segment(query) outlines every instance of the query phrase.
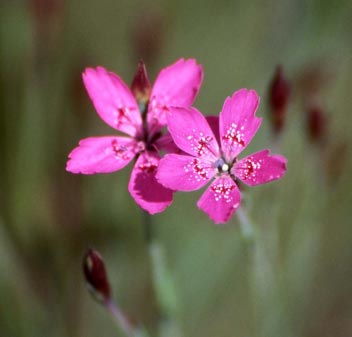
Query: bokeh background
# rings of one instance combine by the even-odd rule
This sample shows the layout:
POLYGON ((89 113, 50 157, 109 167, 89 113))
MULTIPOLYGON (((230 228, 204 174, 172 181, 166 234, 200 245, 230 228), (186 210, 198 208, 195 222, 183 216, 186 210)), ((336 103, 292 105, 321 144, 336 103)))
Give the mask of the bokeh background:
POLYGON ((157 326, 163 319, 172 323, 158 336, 169 337, 276 337, 345 337, 352 336, 352 253, 351 191, 352 65, 352 2, 347 0, 328 1, 308 0, 201 1, 75 0, 2 0, 0 6, 0 337, 123 336, 104 309, 93 301, 87 292, 82 273, 82 257, 88 246, 98 249, 105 258, 115 299, 134 321, 140 322, 156 335, 157 326), (139 58, 144 59, 152 80, 159 70, 181 57, 193 57, 204 66, 205 78, 195 105, 206 114, 218 114, 225 98, 241 87, 255 88, 262 98, 259 114, 264 117, 263 125, 246 153, 268 147, 288 157, 288 172, 283 180, 244 191, 244 205, 256 232, 252 239, 245 238, 237 216, 224 226, 215 226, 195 205, 201 192, 176 194, 174 204, 163 213, 153 217, 153 234, 163 248, 166 266, 177 297, 170 316, 165 319, 156 300, 147 245, 144 240, 140 211, 126 190, 131 166, 115 174, 88 176, 73 175, 65 171, 66 156, 82 137, 114 133, 97 116, 81 82, 81 73, 85 67, 101 65, 116 72, 130 84, 139 58), (282 131, 274 136, 268 93, 277 64, 281 64, 292 89, 282 131))

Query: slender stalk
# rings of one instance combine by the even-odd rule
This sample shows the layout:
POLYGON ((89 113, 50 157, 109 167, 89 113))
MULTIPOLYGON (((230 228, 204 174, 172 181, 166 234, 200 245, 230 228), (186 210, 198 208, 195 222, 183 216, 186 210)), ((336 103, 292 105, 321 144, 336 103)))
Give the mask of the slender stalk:
POLYGON ((154 323, 156 327, 156 334, 159 336, 164 336, 170 334, 169 330, 174 330, 179 332, 180 330, 173 318, 173 314, 175 314, 177 305, 177 297, 176 295, 173 281, 168 269, 162 245, 155 239, 154 235, 152 219, 150 213, 143 212, 143 223, 144 237, 149 255, 151 284, 154 298, 155 298, 155 304, 154 308, 157 319, 154 323))
POLYGON ((240 225, 243 237, 245 239, 250 241, 254 239, 255 234, 255 230, 251 221, 244 207, 242 205, 236 212, 240 225))
POLYGON ((155 267, 153 257, 153 253, 152 253, 155 241, 152 218, 150 214, 146 211, 142 211, 141 217, 141 221, 143 228, 143 234, 145 245, 147 251, 149 268, 148 269, 148 280, 150 283, 151 290, 153 298, 154 305, 152 305, 153 311, 154 309, 156 320, 152 322, 155 329, 154 333, 159 330, 159 326, 160 322, 159 320, 161 316, 161 310, 159 301, 158 296, 158 292, 157 285, 155 281, 155 267))
POLYGON ((128 336, 131 337, 135 337, 140 335, 139 331, 130 321, 112 299, 111 299, 106 302, 106 309, 109 311, 118 327, 128 336))
POLYGON ((150 214, 145 211, 142 211, 142 217, 143 233, 145 241, 148 245, 152 243, 153 239, 153 233, 152 222, 150 214))

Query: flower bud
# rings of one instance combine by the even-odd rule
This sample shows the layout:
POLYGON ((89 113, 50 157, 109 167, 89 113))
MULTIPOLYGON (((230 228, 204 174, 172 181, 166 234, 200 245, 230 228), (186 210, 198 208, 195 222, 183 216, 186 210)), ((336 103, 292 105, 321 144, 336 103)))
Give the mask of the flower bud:
POLYGON ((285 122, 285 118, 291 90, 290 85, 284 75, 283 70, 281 66, 277 66, 275 73, 270 85, 269 94, 269 103, 271 111, 272 119, 272 125, 275 133, 279 133, 282 129, 285 122))
POLYGON ((332 64, 320 59, 316 60, 310 61, 299 70, 296 79, 296 86, 298 93, 302 96, 304 105, 308 103, 307 102, 317 98, 324 95, 326 90, 330 87, 334 80, 335 76, 333 68, 330 68, 332 64))
POLYGON ((106 271, 104 262, 101 256, 96 250, 89 249, 85 255, 83 261, 83 269, 88 288, 92 294, 94 298, 101 302, 106 302, 111 299, 111 294, 110 287, 106 271))
POLYGON ((160 12, 158 9, 151 7, 149 3, 147 7, 140 7, 135 20, 131 36, 132 45, 136 59, 143 58, 148 65, 155 65, 161 55, 167 29, 167 14, 160 12))
POLYGON ((151 86, 143 60, 140 60, 138 64, 138 68, 134 78, 131 86, 131 90, 138 103, 138 104, 142 104, 145 105, 149 101, 149 97, 151 92, 151 86))
POLYGON ((307 130, 309 139, 314 143, 321 143, 325 141, 327 136, 327 120, 324 112, 320 106, 316 105, 313 105, 307 108, 307 130))
POLYGON ((46 24, 52 20, 55 16, 59 15, 64 5, 65 0, 30 0, 29 3, 34 16, 38 20, 42 23, 46 24))

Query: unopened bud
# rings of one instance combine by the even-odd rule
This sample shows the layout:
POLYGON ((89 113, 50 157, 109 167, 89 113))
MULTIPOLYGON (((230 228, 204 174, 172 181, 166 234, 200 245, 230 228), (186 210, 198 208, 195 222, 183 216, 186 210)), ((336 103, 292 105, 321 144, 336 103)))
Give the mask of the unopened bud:
POLYGON ((42 21, 49 22, 58 14, 59 14, 62 9, 64 5, 65 0, 30 0, 29 2, 34 15, 37 19, 42 21))
POLYGON ((133 94, 139 104, 143 104, 145 105, 149 100, 150 95, 151 91, 151 86, 143 60, 140 60, 138 64, 138 68, 132 83, 131 88, 133 94))
POLYGON ((271 111, 272 119, 272 125, 275 133, 279 133, 282 129, 284 125, 285 121, 286 113, 291 91, 290 85, 284 75, 283 70, 281 66, 277 66, 275 73, 270 85, 269 92, 269 103, 271 111))
POLYGON ((301 68, 298 72, 296 79, 296 86, 297 90, 302 96, 303 100, 305 104, 309 101, 325 94, 325 92, 331 85, 334 81, 335 76, 335 72, 332 67, 332 63, 326 60, 318 59, 316 60, 310 61, 301 68))
POLYGON ((96 250, 89 249, 85 255, 83 261, 83 269, 88 288, 92 294, 94 298, 101 302, 106 302, 111 299, 111 294, 110 287, 108 279, 104 262, 100 254, 96 250))
POLYGON ((308 135, 310 139, 313 143, 321 143, 325 141, 327 136, 327 120, 324 112, 321 107, 320 107, 316 105, 307 108, 307 129, 308 135))
POLYGON ((161 54, 167 31, 167 14, 161 12, 157 9, 148 4, 148 6, 139 8, 139 12, 134 22, 131 41, 134 49, 134 53, 138 59, 143 58, 147 64, 154 65, 159 62, 157 61, 161 54))

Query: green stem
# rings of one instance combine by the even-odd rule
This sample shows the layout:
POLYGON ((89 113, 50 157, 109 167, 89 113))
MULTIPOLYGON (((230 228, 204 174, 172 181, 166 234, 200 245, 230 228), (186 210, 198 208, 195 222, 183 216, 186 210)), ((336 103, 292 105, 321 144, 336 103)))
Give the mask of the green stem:
POLYGON ((155 305, 156 317, 158 317, 156 324, 157 330, 159 335, 164 337, 169 336, 174 336, 176 331, 177 335, 181 335, 180 329, 173 318, 177 311, 177 297, 173 280, 167 264, 166 257, 162 245, 155 239, 154 235, 152 219, 150 214, 143 211, 142 218, 144 237, 147 246, 150 264, 152 289, 155 297, 155 305))
POLYGON ((112 316, 114 320, 118 326, 126 335, 131 336, 131 337, 135 335, 134 332, 134 328, 131 323, 123 313, 119 307, 111 300, 110 300, 106 303, 106 307, 112 316))
POLYGON ((148 336, 145 331, 133 325, 127 317, 122 311, 116 304, 113 300, 110 300, 105 303, 107 311, 108 310, 109 311, 118 327, 129 337, 148 337, 148 336))
POLYGON ((142 211, 142 218, 143 232, 145 241, 148 245, 152 243, 153 241, 153 231, 152 224, 151 215, 145 211, 142 211))
POLYGON ((236 212, 239 222, 243 238, 246 240, 251 241, 254 239, 255 235, 255 230, 252 222, 243 206, 241 206, 236 212))

